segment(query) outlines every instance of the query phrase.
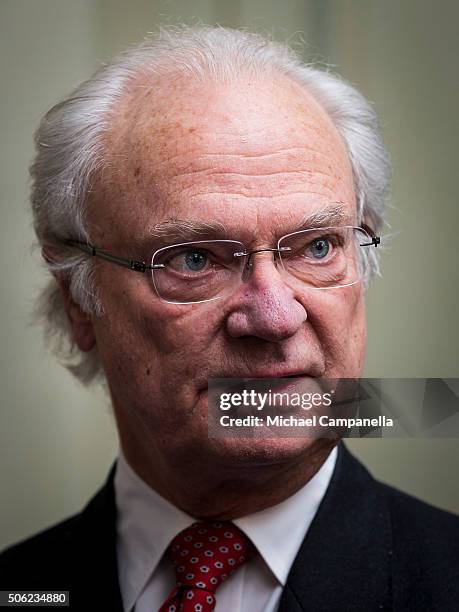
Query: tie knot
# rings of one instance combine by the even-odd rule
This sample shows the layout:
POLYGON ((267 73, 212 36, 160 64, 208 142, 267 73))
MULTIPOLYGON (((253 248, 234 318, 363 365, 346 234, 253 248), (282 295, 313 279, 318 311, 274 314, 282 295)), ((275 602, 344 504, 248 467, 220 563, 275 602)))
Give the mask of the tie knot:
POLYGON ((195 523, 178 534, 170 544, 170 555, 174 564, 178 584, 193 586, 215 592, 216 588, 225 580, 254 553, 254 548, 249 539, 231 522, 199 522, 195 523))
POLYGON ((208 605, 201 607, 201 603, 197 604, 197 610, 213 610, 215 605, 215 591, 237 568, 254 555, 255 549, 253 545, 243 532, 230 522, 208 521, 210 522, 197 522, 182 531, 172 540, 168 552, 174 566, 177 584, 175 591, 169 601, 172 607, 160 609, 181 609, 174 607, 176 601, 187 602, 182 609, 194 610, 194 604, 197 600, 208 605))

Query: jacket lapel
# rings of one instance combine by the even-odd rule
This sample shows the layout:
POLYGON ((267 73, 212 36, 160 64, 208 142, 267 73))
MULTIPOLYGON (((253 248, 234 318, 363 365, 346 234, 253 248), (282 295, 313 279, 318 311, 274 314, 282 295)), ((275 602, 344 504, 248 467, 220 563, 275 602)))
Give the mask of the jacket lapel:
MULTIPOLYGON (((334 612, 338 610, 369 611, 391 609, 390 571, 391 535, 389 512, 375 481, 366 470, 347 450, 341 442, 336 467, 325 496, 302 544, 289 574, 279 607, 279 612, 301 612, 305 610, 317 612, 334 612)), ((116 510, 114 486, 115 462, 104 485, 77 518, 70 536, 74 552, 72 579, 70 591, 71 606, 77 609, 104 609, 116 612, 123 612, 118 576, 116 541, 116 510)))
POLYGON ((340 443, 337 464, 330 484, 291 569, 280 603, 279 612, 288 612, 304 610, 319 612, 342 610, 370 611, 391 609, 390 564, 392 546, 389 511, 375 481, 363 466, 348 452, 343 443, 340 443))
POLYGON ((79 610, 109 610, 113 612, 122 612, 123 608, 118 578, 116 542, 116 510, 114 486, 115 462, 112 467, 104 485, 90 501, 78 517, 71 537, 74 553, 74 567, 72 582, 70 589, 70 605, 79 610))

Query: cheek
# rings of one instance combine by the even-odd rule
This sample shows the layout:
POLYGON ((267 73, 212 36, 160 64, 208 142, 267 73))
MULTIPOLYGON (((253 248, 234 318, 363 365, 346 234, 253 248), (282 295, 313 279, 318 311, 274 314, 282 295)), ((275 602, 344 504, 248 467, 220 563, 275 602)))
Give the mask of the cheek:
POLYGON ((98 348, 109 380, 121 396, 125 392, 123 388, 129 387, 131 395, 138 394, 140 398, 146 394, 158 401, 164 401, 164 396, 168 393, 186 403, 192 402, 195 381, 206 367, 205 356, 209 355, 219 323, 217 309, 199 305, 192 307, 167 304, 156 299, 147 288, 134 279, 126 288, 111 288, 109 293, 105 292, 104 306, 105 314, 95 325, 98 348))
POLYGON ((364 361, 366 333, 365 315, 362 286, 360 284, 353 287, 329 290, 320 296, 320 301, 316 302, 315 307, 310 304, 308 315, 309 322, 314 326, 325 356, 326 364, 326 376, 333 377, 349 377, 360 376, 364 361))

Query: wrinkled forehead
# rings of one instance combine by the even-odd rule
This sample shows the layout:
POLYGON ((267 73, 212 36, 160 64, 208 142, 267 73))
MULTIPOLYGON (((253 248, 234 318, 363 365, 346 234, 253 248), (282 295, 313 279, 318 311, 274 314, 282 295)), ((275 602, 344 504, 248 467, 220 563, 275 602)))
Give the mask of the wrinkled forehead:
POLYGON ((312 95, 286 77, 277 74, 269 78, 243 78, 237 83, 196 82, 182 77, 175 77, 166 82, 145 82, 140 79, 134 83, 113 114, 111 127, 106 139, 108 166, 98 184, 98 205, 92 218, 96 227, 105 215, 118 220, 120 232, 137 232, 139 227, 151 226, 171 218, 227 217, 230 205, 237 208, 240 222, 244 223, 241 206, 249 219, 260 218, 259 208, 277 218, 295 216, 296 203, 307 208, 297 212, 302 218, 311 205, 314 213, 329 202, 344 201, 351 215, 355 207, 352 172, 344 143, 331 120, 312 95))
POLYGON ((183 158, 197 154, 215 153, 253 156, 300 147, 306 150, 309 145, 312 150, 346 163, 347 157, 344 144, 330 118, 311 94, 299 85, 286 77, 277 73, 271 77, 243 78, 238 82, 195 81, 179 77, 149 83, 138 79, 113 113, 112 126, 107 139, 107 151, 118 172, 129 174, 139 168, 152 171, 159 165, 169 174, 174 173, 183 158))

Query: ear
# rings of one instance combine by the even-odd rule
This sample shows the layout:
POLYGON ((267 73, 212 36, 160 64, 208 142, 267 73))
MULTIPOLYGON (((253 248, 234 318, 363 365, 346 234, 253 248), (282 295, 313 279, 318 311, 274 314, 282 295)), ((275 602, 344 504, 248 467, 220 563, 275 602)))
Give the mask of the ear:
MULTIPOLYGON (((73 299, 71 295, 68 279, 58 273, 54 273, 54 275, 59 287, 68 319, 70 324, 74 341, 81 351, 88 352, 95 346, 96 340, 91 315, 84 312, 79 305, 73 299)), ((42 256, 48 262, 57 260, 56 252, 52 248, 46 247, 42 249, 42 256)))
POLYGON ((95 335, 93 327, 91 315, 85 313, 77 303, 73 299, 70 293, 68 282, 61 279, 57 279, 61 292, 65 308, 71 327, 74 341, 81 351, 86 352, 90 351, 96 345, 95 335))

